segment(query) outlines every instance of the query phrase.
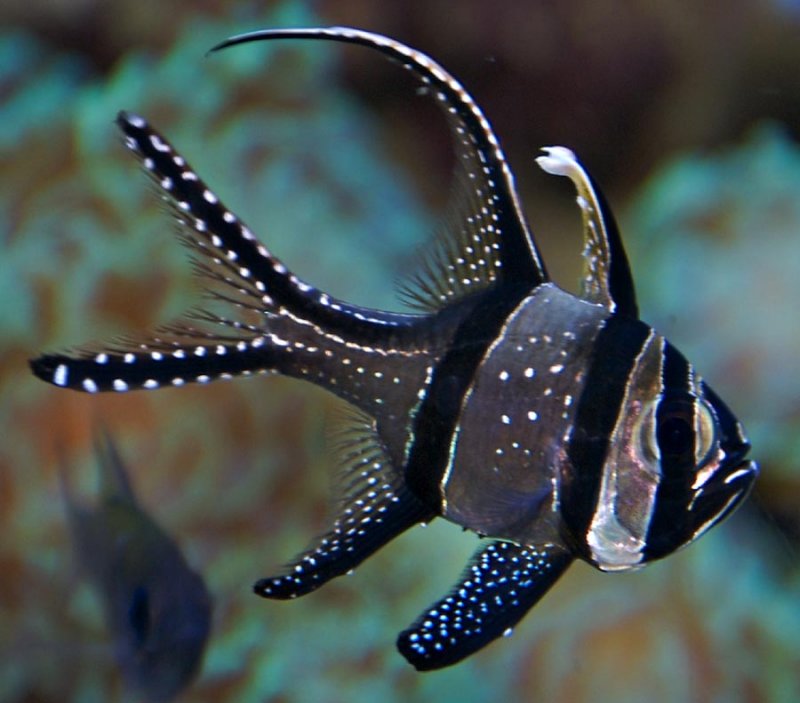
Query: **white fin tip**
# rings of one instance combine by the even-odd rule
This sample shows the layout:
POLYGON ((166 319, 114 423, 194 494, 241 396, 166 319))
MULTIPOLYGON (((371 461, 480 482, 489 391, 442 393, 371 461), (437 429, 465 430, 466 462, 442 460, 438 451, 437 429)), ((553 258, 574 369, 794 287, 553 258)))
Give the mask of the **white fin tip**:
POLYGON ((536 162, 544 171, 553 175, 565 176, 574 179, 574 175, 576 171, 580 172, 582 169, 574 153, 570 149, 560 146, 542 147, 544 155, 537 157, 536 162))

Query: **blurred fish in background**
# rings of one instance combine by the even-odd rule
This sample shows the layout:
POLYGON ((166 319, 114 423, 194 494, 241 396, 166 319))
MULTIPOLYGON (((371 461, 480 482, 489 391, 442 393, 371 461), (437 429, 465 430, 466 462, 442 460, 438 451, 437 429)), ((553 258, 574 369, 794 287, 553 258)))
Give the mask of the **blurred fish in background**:
POLYGON ((198 673, 211 625, 211 599, 201 576, 190 568, 176 543, 162 530, 137 501, 124 463, 111 436, 105 430, 96 434, 95 443, 99 475, 99 493, 95 506, 87 507, 78 500, 69 485, 69 467, 62 466, 60 479, 76 556, 81 570, 96 589, 100 597, 116 660, 126 684, 146 701, 156 703, 170 701, 186 687, 198 673))
POLYGON ((79 0, 69 3, 10 0, 0 3, 0 543, 0 695, 2 703, 100 702, 123 699, 114 662, 95 646, 106 636, 101 609, 85 590, 71 588, 69 540, 59 494, 54 438, 63 438, 67 456, 88 455, 92 445, 92 416, 98 414, 138 451, 130 466, 141 504, 158 507, 159 522, 180 540, 214 600, 214 624, 199 677, 178 699, 187 703, 472 702, 496 700, 578 703, 792 702, 800 700, 800 432, 800 331, 796 311, 799 258, 800 15, 785 2, 665 3, 566 0, 560 3, 417 0, 394 4, 344 0, 241 2, 230 0, 79 0), (25 360, 39 351, 153 326, 183 310, 194 299, 190 269, 140 171, 119 143, 112 120, 121 108, 144 114, 172 138, 216 192, 299 275, 354 303, 399 309, 388 283, 413 268, 416 248, 430 237, 447 192, 453 154, 442 119, 398 68, 357 51, 300 45, 204 58, 206 50, 229 35, 262 27, 353 25, 388 34, 434 55, 471 89, 502 140, 552 276, 567 288, 579 278, 579 222, 570 185, 540 173, 532 161, 541 145, 560 143, 573 149, 601 183, 620 217, 644 315, 691 357, 748 428, 763 470, 752 503, 700 543, 639 574, 611 578, 582 567, 570 571, 542 611, 467 663, 426 677, 415 675, 386 643, 447 587, 476 543, 445 522, 412 531, 355 572, 308 597, 302 607, 265 602, 251 593, 253 574, 269 573, 304 547, 308 533, 324 528, 332 463, 322 438, 338 403, 291 380, 250 381, 107 398, 67 398, 29 377, 25 360))

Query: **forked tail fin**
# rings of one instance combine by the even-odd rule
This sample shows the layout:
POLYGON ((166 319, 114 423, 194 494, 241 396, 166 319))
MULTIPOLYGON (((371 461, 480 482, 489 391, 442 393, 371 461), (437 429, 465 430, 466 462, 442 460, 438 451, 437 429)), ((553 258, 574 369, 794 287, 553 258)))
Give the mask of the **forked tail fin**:
MULTIPOLYGON (((57 386, 89 392, 149 389, 257 373, 293 373, 286 355, 292 351, 344 344, 344 340, 356 350, 376 350, 389 332, 396 349, 420 317, 351 306, 301 281, 261 244, 249 228, 221 202, 170 144, 141 117, 121 111, 117 121, 124 134, 127 146, 140 160, 175 216, 181 241, 193 251, 195 269, 211 298, 239 309, 241 319, 231 319, 200 311, 139 341, 125 341, 109 345, 80 348, 74 352, 44 355, 29 362, 34 375, 57 386), (212 325, 204 330, 192 326, 192 318, 212 325)), ((306 373, 297 361, 298 375, 306 373)))

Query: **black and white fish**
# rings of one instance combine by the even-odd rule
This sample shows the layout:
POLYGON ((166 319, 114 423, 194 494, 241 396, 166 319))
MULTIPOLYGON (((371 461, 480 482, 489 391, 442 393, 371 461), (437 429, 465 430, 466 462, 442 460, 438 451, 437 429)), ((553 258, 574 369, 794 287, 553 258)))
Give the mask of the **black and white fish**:
POLYGON ((277 576, 258 581, 254 590, 268 598, 286 599, 304 595, 351 569, 409 527, 441 516, 486 538, 452 591, 398 636, 399 651, 420 671, 454 664, 511 629, 578 557, 604 571, 633 569, 685 546, 729 514, 744 499, 757 474, 741 424, 677 349, 639 318, 632 277, 612 212, 597 186, 568 148, 547 147, 537 161, 545 171, 572 179, 583 216, 585 266, 580 295, 569 294, 550 281, 520 206, 511 171, 489 121, 460 83, 431 58, 385 36, 348 28, 264 30, 235 37, 214 48, 272 39, 326 39, 366 46, 396 60, 419 79, 446 114, 457 152, 456 198, 424 267, 405 292, 420 312, 405 315, 352 306, 296 278, 204 183, 170 144, 141 117, 122 112, 117 119, 126 141, 174 209, 182 241, 194 251, 198 271, 214 295, 239 310, 234 318, 199 312, 139 341, 69 354, 47 354, 30 362, 35 375, 57 386, 90 392, 150 389, 252 374, 282 374, 311 381, 352 403, 360 415, 345 462, 349 474, 342 507, 328 533, 277 576))
POLYGON ((137 501, 124 464, 111 437, 101 432, 96 441, 101 494, 93 507, 81 505, 70 489, 65 470, 60 475, 76 555, 82 571, 100 596, 116 660, 127 686, 151 702, 171 700, 186 688, 199 671, 211 624, 211 599, 202 577, 190 568, 178 546, 153 520, 137 501))

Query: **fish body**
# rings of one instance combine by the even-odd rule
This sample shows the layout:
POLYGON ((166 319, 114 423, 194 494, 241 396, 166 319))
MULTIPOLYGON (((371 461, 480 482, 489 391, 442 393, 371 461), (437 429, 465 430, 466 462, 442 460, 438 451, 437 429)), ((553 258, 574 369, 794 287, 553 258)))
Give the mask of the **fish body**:
POLYGON ((254 590, 267 598, 296 598, 347 572, 410 526, 441 516, 486 538, 454 588, 398 637, 399 650, 418 670, 435 669, 457 662, 511 629, 578 557, 605 571, 633 569, 685 546, 726 515, 745 497, 758 472, 741 425, 685 358, 664 337, 640 320, 632 277, 613 215, 600 189, 568 149, 550 146, 537 161, 546 172, 569 178, 575 185, 584 225, 584 273, 579 295, 567 293, 550 280, 520 206, 511 171, 488 119, 459 82, 431 58, 392 39, 354 28, 266 30, 229 39, 214 49, 260 40, 325 39, 362 45, 386 55, 417 76, 445 112, 457 152, 455 202, 420 271, 404 291, 417 313, 398 313, 362 308, 337 299, 296 277, 206 185, 162 135, 139 116, 121 112, 118 121, 125 138, 174 211, 184 243, 195 251, 197 271, 214 297, 238 310, 234 318, 202 311, 132 343, 40 357, 31 362, 34 374, 57 386, 90 392, 148 389, 255 374, 282 374, 307 380, 345 398, 357 411, 341 454, 345 475, 341 507, 329 531, 278 575, 258 581, 254 590))
POLYGON ((76 554, 82 571, 100 596, 108 629, 114 644, 114 655, 127 685, 148 701, 170 701, 187 686, 198 672, 210 629, 211 601, 202 578, 189 567, 177 545, 149 516, 137 502, 124 465, 111 438, 102 434, 97 441, 97 454, 100 473, 101 496, 92 508, 81 506, 68 488, 66 477, 62 470, 62 485, 76 554))

